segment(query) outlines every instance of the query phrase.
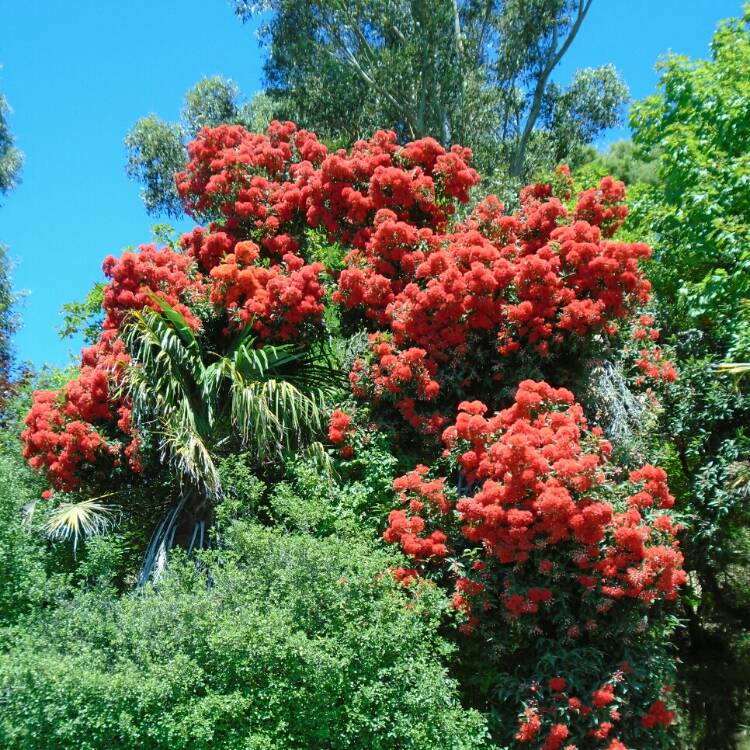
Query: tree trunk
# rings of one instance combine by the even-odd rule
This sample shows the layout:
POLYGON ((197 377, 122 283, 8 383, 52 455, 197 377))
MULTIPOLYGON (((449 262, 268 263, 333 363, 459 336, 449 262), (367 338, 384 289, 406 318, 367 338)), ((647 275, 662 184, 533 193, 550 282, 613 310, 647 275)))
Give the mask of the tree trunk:
POLYGON ((209 544, 208 532, 213 522, 213 510, 210 502, 202 491, 190 487, 182 489, 179 499, 167 512, 154 530, 145 554, 141 570, 138 577, 138 586, 142 588, 149 580, 158 581, 165 569, 169 551, 176 546, 186 550, 188 554, 195 550, 207 548, 209 544))

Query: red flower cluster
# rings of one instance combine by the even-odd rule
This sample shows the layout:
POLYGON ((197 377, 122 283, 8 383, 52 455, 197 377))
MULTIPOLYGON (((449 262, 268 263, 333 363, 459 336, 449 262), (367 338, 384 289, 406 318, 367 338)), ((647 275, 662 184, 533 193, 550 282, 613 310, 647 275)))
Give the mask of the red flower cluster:
POLYGON ((333 411, 329 425, 328 436, 330 441, 335 445, 339 445, 344 442, 352 422, 352 417, 340 410, 333 411))
MULTIPOLYGON (((418 235, 416 227, 443 227, 453 210, 453 200, 466 201, 468 188, 478 183, 478 175, 469 166, 471 152, 458 146, 448 152, 431 138, 398 147, 394 133, 378 132, 371 140, 357 142, 348 154, 342 150, 330 155, 311 133, 297 130, 293 123, 272 123, 267 135, 250 134, 237 125, 202 130, 188 148, 191 162, 175 179, 188 212, 216 220, 208 233, 198 227, 181 242, 214 281, 213 301, 236 311, 243 323, 253 318, 262 334, 287 340, 296 336, 301 322, 320 317, 322 292, 317 278, 323 269, 319 264, 305 265, 297 254, 304 242, 302 226, 324 227, 329 234, 362 250, 378 223, 391 219, 369 252, 374 263, 392 263, 393 257, 412 237, 387 237, 394 223, 402 225, 395 230, 418 235), (252 261, 253 268, 238 260, 237 240, 252 240, 272 262, 268 267, 252 261)), ((341 295, 371 306, 373 315, 388 302, 388 292, 379 276, 363 280, 344 274, 341 295)), ((357 249, 349 257, 356 266, 357 249)))
POLYGON ((399 148, 394 133, 379 131, 368 141, 359 141, 349 150, 329 154, 311 133, 297 130, 295 124, 272 122, 267 135, 252 134, 237 125, 203 129, 188 147, 190 159, 185 171, 176 175, 177 187, 191 215, 225 219, 225 231, 257 240, 268 253, 295 252, 300 221, 314 227, 321 226, 342 241, 362 247, 371 233, 372 218, 378 209, 390 208, 399 219, 423 226, 443 226, 453 211, 452 200, 467 201, 467 190, 478 182, 478 175, 469 165, 472 152, 456 145, 449 153, 435 141, 427 138, 399 148))
POLYGON ((456 226, 452 234, 440 234, 407 222, 391 211, 378 213, 366 244, 347 255, 347 268, 341 273, 335 299, 349 309, 361 308, 366 318, 393 331, 397 346, 418 345, 437 361, 464 352, 472 332, 488 332, 496 339, 499 352, 505 356, 529 342, 545 355, 551 344, 560 344, 568 334, 583 336, 593 331, 616 332, 614 321, 623 318, 647 300, 651 286, 639 270, 639 261, 651 254, 647 245, 608 242, 601 238, 612 234, 618 224, 611 213, 622 214, 623 185, 607 179, 597 189, 583 194, 576 210, 571 215, 557 198, 551 196, 551 185, 536 185, 522 190, 522 212, 508 217, 494 195, 479 204, 465 224, 456 226))
POLYGON ((539 732, 541 727, 541 720, 537 711, 531 708, 527 708, 520 722, 520 725, 515 737, 519 742, 530 742, 534 740, 539 732))
POLYGON ((260 249, 253 241, 238 242, 233 253, 228 254, 211 271, 211 301, 220 308, 227 310, 240 326, 253 325, 262 338, 285 341, 303 338, 300 331, 306 323, 319 323, 324 309, 322 304, 323 290, 318 278, 324 269, 321 263, 306 265, 303 259, 291 253, 285 254, 281 263, 276 263, 267 267, 259 263, 260 249))
POLYGON ((602 179, 598 187, 587 190, 580 194, 575 210, 576 219, 583 220, 589 223, 600 227, 605 237, 611 237, 622 224, 627 215, 627 207, 625 203, 625 188, 623 183, 608 176, 602 179))
POLYGON ((163 299, 182 314, 193 328, 200 328, 200 322, 188 305, 205 296, 201 275, 196 273, 191 257, 165 248, 158 250, 155 245, 142 245, 137 253, 125 252, 119 260, 109 255, 103 262, 103 272, 110 280, 104 291, 103 307, 106 314, 104 329, 119 330, 130 310, 141 310, 147 307, 159 310, 158 304, 148 295, 153 294, 163 299))
POLYGON ((657 384, 661 382, 674 382, 677 378, 677 372, 672 362, 665 357, 662 348, 657 345, 660 335, 659 330, 653 327, 654 321, 653 317, 649 315, 640 315, 631 326, 630 336, 636 347, 637 352, 631 352, 630 347, 626 348, 625 353, 632 354, 634 367, 642 373, 636 376, 634 380, 635 384, 640 386, 649 381, 657 384))
POLYGON ((386 541, 400 544, 405 553, 415 560, 425 560, 433 558, 443 558, 447 554, 446 535, 440 531, 434 531, 425 536, 421 536, 425 528, 425 522, 419 515, 408 516, 404 511, 395 510, 390 513, 388 518, 389 526, 384 535, 386 541))
MULTIPOLYGON (((606 750, 628 750, 618 738, 612 736, 622 718, 622 710, 628 703, 627 677, 623 669, 617 669, 610 677, 610 681, 592 691, 589 702, 569 692, 567 679, 558 676, 549 680, 547 693, 538 682, 531 682, 531 697, 525 710, 519 717, 515 739, 520 743, 540 742, 540 750, 556 750, 567 740, 578 738, 586 743, 585 747, 593 747, 584 738, 591 738, 598 747, 600 743, 608 742, 606 750), (627 689, 618 691, 621 686, 627 689)), ((650 729, 658 725, 668 726, 674 719, 674 712, 667 710, 665 702, 660 700, 652 704, 640 724, 645 728, 650 729)), ((564 750, 571 750, 585 745, 567 744, 564 750)))
MULTIPOLYGON (((485 405, 477 401, 460 403, 457 421, 442 434, 447 456, 455 461, 467 489, 449 503, 441 490, 439 503, 423 491, 423 470, 417 483, 411 474, 397 481, 395 486, 407 510, 394 511, 385 539, 400 542, 407 531, 410 549, 419 549, 417 540, 427 539, 435 527, 446 534, 449 546, 457 551, 481 550, 483 563, 478 573, 477 594, 490 586, 514 619, 529 615, 543 615, 561 587, 579 588, 596 595, 597 603, 585 625, 591 630, 598 617, 605 616, 619 599, 637 599, 646 605, 658 598, 673 599, 685 576, 675 535, 679 530, 666 512, 674 503, 666 485, 666 473, 649 465, 631 473, 629 482, 619 487, 615 504, 608 500, 606 459, 611 449, 598 430, 589 430, 581 408, 567 389, 555 389, 543 382, 525 381, 520 384, 513 405, 487 419, 485 405), (551 558, 562 555, 572 564, 558 571, 551 558), (422 506, 437 511, 425 518, 422 506), (452 522, 454 509, 458 513, 458 525, 452 522)), ((422 552, 413 556, 402 543, 402 549, 417 562, 426 558, 422 552)), ((463 609, 466 585, 459 592, 463 609)))
POLYGON ((642 718, 641 723, 643 727, 649 729, 659 725, 664 726, 669 726, 674 722, 675 716, 675 712, 668 710, 666 704, 662 699, 653 703, 650 707, 646 715, 642 718))
POLYGON ((427 252, 436 247, 436 237, 430 228, 418 228, 409 222, 397 221, 394 211, 382 209, 374 216, 374 232, 363 249, 353 249, 345 259, 348 266, 340 274, 338 288, 334 294, 333 299, 349 308, 364 306, 366 316, 381 325, 388 323, 386 309, 408 280, 414 277, 417 265, 423 261, 427 252))
POLYGON ((205 273, 210 273, 212 269, 220 263, 225 256, 233 252, 237 241, 233 235, 225 231, 219 230, 206 232, 202 227, 195 227, 192 232, 184 234, 180 240, 180 245, 185 254, 193 258, 205 273))
POLYGON ((186 208, 192 215, 225 216, 229 231, 248 225, 266 231, 271 236, 276 236, 279 222, 301 207, 294 190, 295 183, 284 178, 293 178, 292 160, 295 156, 318 161, 325 155, 325 149, 312 134, 297 130, 293 124, 273 122, 266 135, 249 133, 239 125, 221 125, 215 128, 203 128, 194 141, 188 145, 189 160, 185 170, 175 176, 178 191, 184 201, 186 208))
POLYGON ((386 401, 394 404, 406 421, 414 428, 426 427, 434 431, 441 423, 441 419, 430 419, 420 416, 417 410, 417 402, 429 402, 437 396, 440 388, 438 383, 432 378, 436 369, 435 363, 428 358, 425 350, 414 347, 401 351, 394 348, 386 335, 373 334, 370 339, 370 351, 366 357, 357 359, 349 376, 353 394, 359 398, 368 398, 376 402, 386 401))
POLYGON ((341 410, 334 410, 329 423, 328 436, 331 443, 335 446, 340 447, 340 453, 343 458, 350 458, 354 455, 354 450, 352 445, 348 443, 347 439, 354 434, 354 429, 352 425, 352 417, 341 410))
POLYGON ((48 480, 55 489, 69 491, 81 484, 77 472, 81 464, 96 464, 101 452, 112 456, 112 449, 104 438, 91 424, 79 419, 67 419, 65 413, 69 405, 60 391, 35 391, 33 395, 34 402, 25 420, 26 430, 21 434, 24 445, 23 455, 35 470, 46 469, 48 480))
POLYGON ((140 471, 138 456, 139 439, 130 422, 130 410, 124 402, 113 395, 113 385, 121 375, 122 367, 129 361, 121 341, 114 338, 111 332, 106 332, 98 344, 83 351, 80 374, 58 391, 36 391, 33 395, 33 405, 25 420, 26 428, 22 434, 24 456, 35 470, 46 469, 48 480, 56 490, 71 491, 81 484, 80 470, 98 464, 103 456, 115 464, 119 463, 121 449, 132 470, 140 471))
POLYGON ((471 151, 455 145, 449 153, 430 137, 399 148, 394 132, 379 131, 371 140, 357 142, 348 154, 342 150, 323 160, 320 171, 311 176, 306 193, 308 202, 307 219, 312 226, 324 226, 330 234, 357 247, 363 247, 372 232, 373 215, 380 209, 390 209, 397 220, 423 227, 443 228, 454 209, 454 200, 465 202, 468 198, 468 189, 480 182, 477 173, 470 167, 471 151))

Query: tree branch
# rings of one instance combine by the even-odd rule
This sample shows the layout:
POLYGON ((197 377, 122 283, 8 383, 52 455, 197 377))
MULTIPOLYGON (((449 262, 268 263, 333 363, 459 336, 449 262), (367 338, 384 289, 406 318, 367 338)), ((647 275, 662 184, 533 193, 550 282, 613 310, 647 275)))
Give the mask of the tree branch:
POLYGON ((531 105, 525 125, 510 167, 510 174, 516 177, 520 176, 522 169, 529 140, 538 119, 547 83, 552 72, 569 48, 577 34, 593 0, 579 0, 577 16, 568 33, 561 47, 557 50, 558 34, 557 22, 553 28, 552 42, 547 62, 540 72, 534 91, 531 105))
MULTIPOLYGON (((338 27, 326 23, 325 28, 331 41, 343 56, 343 60, 326 49, 327 54, 338 63, 345 64, 359 76, 362 81, 376 90, 394 106, 404 119, 413 136, 414 130, 413 117, 407 105, 399 100, 392 92, 383 87, 372 70, 368 72, 340 34, 338 27)), ((378 62, 374 51, 354 19, 351 16, 347 5, 339 2, 339 9, 346 19, 345 28, 349 29, 357 40, 366 57, 373 63, 378 62)))

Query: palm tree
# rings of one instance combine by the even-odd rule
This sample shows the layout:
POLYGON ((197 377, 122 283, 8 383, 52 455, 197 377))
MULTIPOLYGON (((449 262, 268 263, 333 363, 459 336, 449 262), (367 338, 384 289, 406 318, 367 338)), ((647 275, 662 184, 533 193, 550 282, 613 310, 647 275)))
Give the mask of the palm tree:
POLYGON ((216 458, 235 449, 249 452, 260 466, 280 459, 288 451, 312 446, 324 427, 325 405, 343 385, 339 369, 321 353, 289 345, 260 345, 249 326, 229 341, 225 351, 208 351, 180 313, 158 297, 153 297, 160 310, 146 309, 133 314, 123 336, 133 361, 124 380, 124 391, 132 403, 134 423, 157 438, 162 459, 172 464, 180 482, 180 498, 158 525, 149 544, 140 577, 140 583, 161 572, 169 549, 177 543, 189 550, 205 546, 214 502, 222 495, 216 458))

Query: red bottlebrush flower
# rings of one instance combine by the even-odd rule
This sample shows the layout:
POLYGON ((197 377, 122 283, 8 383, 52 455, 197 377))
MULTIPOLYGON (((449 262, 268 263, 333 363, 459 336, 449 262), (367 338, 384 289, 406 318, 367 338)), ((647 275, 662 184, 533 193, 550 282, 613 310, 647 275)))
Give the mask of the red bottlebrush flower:
POLYGON ((330 440, 334 445, 338 445, 344 441, 347 432, 352 422, 351 416, 339 410, 335 410, 332 414, 329 426, 328 435, 330 440))
POLYGON ((558 722, 552 726, 542 746, 542 750, 557 750, 567 738, 569 735, 569 730, 567 726, 558 722))
POLYGON ((117 330, 124 323, 130 310, 141 310, 145 308, 160 309, 150 295, 156 295, 178 310, 193 328, 197 329, 201 322, 194 316, 187 304, 206 296, 200 275, 192 269, 193 261, 190 257, 165 248, 158 251, 155 245, 142 245, 137 253, 125 252, 119 260, 110 255, 105 259, 102 269, 111 282, 105 287, 102 306, 106 314, 103 328, 117 330))
POLYGON ((659 699, 650 706, 646 715, 641 718, 641 723, 644 728, 650 729, 656 726, 670 726, 674 721, 675 717, 675 713, 667 709, 666 703, 659 699))
POLYGON ((515 736, 519 742, 529 742, 533 741, 539 732, 541 727, 541 720, 539 716, 533 709, 527 708, 524 712, 519 724, 519 728, 515 736))
POLYGON ((562 677, 554 677, 549 680, 548 685, 550 689, 556 692, 562 692, 566 689, 567 685, 567 681, 562 677))
POLYGON ((598 708, 605 707, 614 701, 614 687, 611 685, 606 685, 594 691, 592 695, 592 704, 598 708))

